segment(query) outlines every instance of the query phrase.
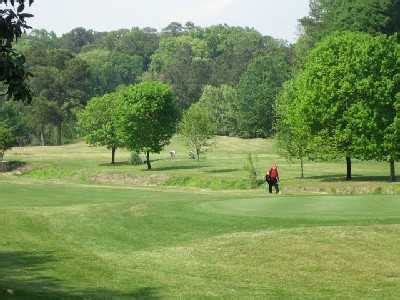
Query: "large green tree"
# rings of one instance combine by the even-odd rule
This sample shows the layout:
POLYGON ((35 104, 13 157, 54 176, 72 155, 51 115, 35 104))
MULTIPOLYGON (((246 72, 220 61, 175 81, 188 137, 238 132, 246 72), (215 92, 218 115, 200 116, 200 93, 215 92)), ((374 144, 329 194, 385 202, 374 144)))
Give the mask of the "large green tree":
POLYGON ((211 114, 212 120, 215 126, 217 135, 223 135, 227 136, 236 134, 238 126, 238 107, 239 99, 237 89, 233 87, 226 85, 221 85, 220 87, 216 87, 208 85, 204 87, 203 93, 199 101, 203 107, 205 107, 210 114, 211 114))
POLYGON ((118 94, 113 93, 111 94, 107 94, 101 97, 92 98, 88 103, 84 111, 81 112, 78 117, 78 124, 86 138, 86 140, 89 144, 97 146, 105 146, 110 149, 112 154, 111 163, 115 164, 115 154, 117 149, 123 145, 121 138, 121 136, 118 131, 118 121, 119 99, 118 94))
POLYGON ((158 82, 146 82, 124 89, 119 92, 121 102, 119 116, 119 125, 125 146, 131 150, 139 152, 146 152, 148 170, 151 169, 150 153, 159 153, 169 142, 172 136, 176 131, 176 126, 178 118, 178 110, 175 98, 169 86, 158 82))
POLYGON ((207 108, 200 103, 194 103, 184 114, 182 120, 179 125, 179 133, 184 139, 187 146, 196 154, 197 160, 201 159, 200 158, 200 154, 205 146, 207 146, 208 141, 215 133, 215 126, 213 118, 210 112, 207 108))
POLYGON ((238 128, 240 135, 247 137, 264 137, 273 135, 273 125, 275 118, 274 108, 277 96, 278 96, 284 82, 289 78, 290 72, 290 66, 286 56, 275 53, 266 53, 256 57, 249 65, 246 72, 242 76, 238 88, 239 97, 238 112, 238 128))
POLYGON ((307 118, 304 117, 297 102, 301 96, 292 81, 288 81, 284 86, 284 88, 278 98, 276 106, 276 119, 275 124, 278 152, 282 154, 290 161, 296 159, 300 161, 300 177, 304 179, 304 161, 311 153, 311 133, 307 118))
MULTIPOLYGON (((310 54, 302 72, 297 75, 294 82, 297 93, 294 102, 310 126, 314 146, 320 154, 332 154, 345 156, 347 164, 347 180, 352 179, 351 161, 353 157, 361 159, 382 159, 382 154, 389 152, 383 150, 385 131, 389 130, 388 137, 395 131, 388 129, 395 122, 396 110, 396 95, 400 89, 400 58, 396 38, 388 38, 384 36, 374 37, 368 34, 346 32, 332 35, 323 40, 310 54)), ((392 137, 387 139, 392 141, 392 149, 396 149, 395 143, 396 139, 392 137)), ((398 155, 391 155, 392 160, 398 155)))

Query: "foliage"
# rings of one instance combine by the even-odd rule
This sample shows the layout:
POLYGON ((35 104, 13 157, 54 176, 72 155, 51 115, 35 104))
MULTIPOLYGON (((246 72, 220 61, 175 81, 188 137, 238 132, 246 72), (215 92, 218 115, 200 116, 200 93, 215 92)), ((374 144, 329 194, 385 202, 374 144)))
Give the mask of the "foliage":
POLYGON ((44 97, 34 97, 30 107, 29 106, 28 122, 34 134, 39 137, 41 146, 45 146, 47 144, 51 134, 48 131, 48 126, 57 123, 58 116, 59 112, 58 108, 54 102, 48 100, 44 97))
POLYGON ((4 123, 0 123, 0 161, 2 161, 4 157, 4 153, 8 150, 15 146, 16 141, 11 130, 4 125, 4 123))
MULTIPOLYGON (((395 108, 396 95, 400 87, 398 44, 395 38, 388 38, 384 36, 373 37, 364 33, 353 33, 347 32, 330 36, 320 43, 311 53, 302 72, 297 75, 294 84, 297 94, 294 102, 299 112, 310 126, 310 131, 319 153, 340 155, 345 155, 348 159, 352 156, 361 159, 381 159, 385 151, 382 150, 384 131, 392 124, 396 113, 395 108)), ((351 179, 351 171, 348 160, 348 178, 351 179)))
POLYGON ((115 163, 115 153, 116 149, 123 146, 122 140, 118 131, 118 120, 119 100, 118 96, 115 92, 114 94, 107 94, 101 97, 95 97, 89 101, 84 111, 79 114, 78 120, 78 126, 82 129, 83 133, 86 137, 86 140, 89 144, 99 146, 106 146, 107 148, 112 150, 112 163, 115 163))
POLYGON ((25 109, 23 104, 19 102, 11 101, 0 101, 0 123, 11 131, 17 145, 22 146, 29 144, 30 140, 30 130, 27 118, 26 117, 25 109))
POLYGON ((260 51, 266 50, 269 46, 270 37, 263 37, 260 33, 253 29, 237 27, 231 27, 227 25, 217 25, 208 27, 202 30, 198 30, 192 35, 205 41, 209 55, 212 61, 212 72, 209 84, 216 86, 223 84, 232 85, 234 86, 238 84, 241 76, 254 56, 260 51))
POLYGON ((79 53, 83 47, 87 46, 95 41, 95 33, 91 30, 86 30, 86 29, 82 27, 78 27, 65 34, 61 37, 61 43, 62 47, 76 53, 79 53))
POLYGON ((400 31, 400 2, 397 0, 354 0, 350 1, 342 0, 310 0, 310 15, 300 19, 300 24, 303 30, 303 34, 296 45, 297 58, 298 64, 302 64, 307 54, 315 45, 319 41, 324 37, 336 31, 351 31, 364 32, 374 34, 384 33, 389 35, 400 31))
POLYGON ((31 7, 33 0, 26 1, 24 0, 1 0, 0 5, 0 33, 0 82, 5 84, 7 87, 7 93, 8 97, 20 100, 26 100, 30 101, 31 95, 26 83, 26 79, 31 75, 26 71, 24 66, 25 62, 24 56, 16 52, 12 47, 13 42, 20 38, 24 30, 32 28, 26 24, 26 19, 33 17, 33 15, 24 12, 26 3, 31 7))
POLYGON ((214 135, 215 131, 215 127, 212 116, 208 109, 201 104, 197 103, 192 105, 184 114, 182 119, 179 125, 179 134, 184 138, 185 142, 190 149, 196 154, 198 161, 200 158, 200 154, 204 147, 208 145, 209 139, 214 135))
POLYGON ((204 86, 204 90, 199 102, 205 108, 209 111, 212 117, 213 121, 215 125, 217 135, 226 135, 226 136, 235 134, 237 132, 238 108, 238 101, 239 103, 238 94, 236 88, 227 85, 223 85, 219 87, 208 86, 204 86))
POLYGON ((301 178, 304 178, 304 166, 303 168, 304 159, 310 156, 312 150, 311 147, 311 136, 310 127, 299 108, 299 106, 296 102, 300 96, 299 92, 295 88, 293 81, 288 81, 285 85, 283 90, 277 100, 276 110, 277 116, 276 120, 277 142, 280 154, 282 154, 289 160, 296 159, 300 160, 301 166, 301 178))
POLYGON ((208 58, 207 44, 200 39, 185 35, 177 37, 170 37, 162 39, 159 48, 152 57, 150 69, 153 78, 159 79, 167 82, 171 84, 177 97, 179 107, 183 110, 188 108, 189 106, 200 98, 203 86, 208 83, 211 69, 210 62, 208 58))
POLYGON ((135 55, 134 56, 120 52, 113 52, 106 50, 96 49, 81 54, 78 56, 88 64, 90 83, 90 95, 100 96, 113 91, 120 85, 129 85, 137 82, 143 71, 143 61, 142 57, 135 55))
POLYGON ((143 163, 143 161, 139 153, 134 151, 132 153, 131 151, 130 162, 131 164, 137 166, 142 165, 143 163))
POLYGON ((265 53, 255 58, 248 67, 246 72, 242 75, 238 89, 239 97, 238 110, 239 114, 238 121, 238 130, 241 136, 246 137, 266 137, 273 135, 273 125, 275 118, 275 114, 274 110, 276 99, 281 89, 284 82, 289 78, 290 72, 290 66, 285 56, 271 53, 265 53))
POLYGON ((146 82, 123 89, 119 93, 121 103, 119 114, 119 125, 125 146, 131 150, 139 152, 146 152, 148 169, 151 169, 150 156, 150 152, 155 153, 159 153, 169 142, 176 130, 176 126, 178 118, 178 111, 175 98, 169 86, 158 82, 146 82))

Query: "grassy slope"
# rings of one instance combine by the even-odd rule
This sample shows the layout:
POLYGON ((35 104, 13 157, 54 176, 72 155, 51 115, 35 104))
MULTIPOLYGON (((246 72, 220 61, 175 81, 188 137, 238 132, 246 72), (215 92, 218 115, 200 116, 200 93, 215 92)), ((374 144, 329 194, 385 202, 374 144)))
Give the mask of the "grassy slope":
MULTIPOLYGON (((181 159, 169 162, 167 152, 155 157, 154 170, 148 173, 141 167, 100 165, 110 159, 107 151, 78 144, 64 147, 15 149, 9 157, 29 162, 24 174, 0 175, 0 299, 149 299, 182 297, 191 298, 233 297, 238 298, 259 296, 281 298, 370 298, 375 299, 396 298, 400 291, 400 256, 399 251, 400 207, 399 186, 386 183, 387 165, 378 163, 355 162, 356 174, 378 176, 373 178, 362 178, 353 183, 346 183, 341 180, 342 163, 308 163, 306 169, 310 178, 306 181, 297 180, 297 167, 289 164, 275 155, 270 141, 220 138, 205 160, 196 163, 181 157, 185 150, 177 140, 170 149, 176 149, 181 159), (242 170, 248 150, 256 154, 260 173, 275 160, 280 164, 287 196, 267 197, 262 189, 251 191, 213 191, 185 188, 215 182, 214 189, 243 187, 241 182, 246 180, 246 173, 242 170), (167 182, 184 183, 185 189, 173 189, 163 186, 167 182), (368 193, 368 195, 333 195, 333 193, 368 193), (6 296, 3 289, 14 289, 15 296, 6 296), (149 184, 160 186, 140 188, 134 187, 149 184)), ((123 151, 119 156, 121 161, 127 160, 129 154, 123 151)))

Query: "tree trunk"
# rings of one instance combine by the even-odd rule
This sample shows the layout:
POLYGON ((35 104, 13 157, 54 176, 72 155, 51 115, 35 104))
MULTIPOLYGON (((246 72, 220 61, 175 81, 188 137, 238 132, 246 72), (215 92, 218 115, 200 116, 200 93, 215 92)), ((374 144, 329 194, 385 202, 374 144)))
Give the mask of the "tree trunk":
POLYGON ((150 156, 150 152, 148 150, 146 153, 146 161, 148 169, 149 170, 151 170, 152 166, 151 168, 150 156))
POLYGON ((346 180, 350 181, 351 179, 352 181, 352 163, 351 158, 350 156, 346 156, 347 172, 346 180))
POLYGON ((115 156, 116 148, 114 145, 111 150, 112 150, 112 159, 111 163, 114 164, 115 164, 115 156))
POLYGON ((0 161, 3 161, 4 157, 4 152, 0 151, 0 161))
POLYGON ((396 182, 395 166, 395 161, 392 157, 390 160, 390 178, 391 182, 396 182))
POLYGON ((304 179, 304 163, 303 158, 300 159, 301 167, 301 179, 304 179))
POLYGON ((60 146, 62 145, 62 123, 61 123, 57 125, 57 145, 60 146))
POLYGON ((43 129, 40 130, 40 135, 41 145, 42 147, 45 146, 45 142, 44 137, 43 129))
POLYGON ((197 160, 199 161, 200 159, 200 150, 198 149, 196 149, 197 160))

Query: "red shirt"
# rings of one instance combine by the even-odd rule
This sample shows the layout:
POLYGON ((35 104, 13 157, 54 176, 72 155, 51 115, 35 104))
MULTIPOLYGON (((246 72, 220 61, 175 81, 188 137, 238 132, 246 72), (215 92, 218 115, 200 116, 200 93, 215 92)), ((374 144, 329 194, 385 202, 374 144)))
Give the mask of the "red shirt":
POLYGON ((271 168, 269 172, 269 175, 270 177, 276 179, 274 178, 279 178, 279 176, 277 168, 271 168))

